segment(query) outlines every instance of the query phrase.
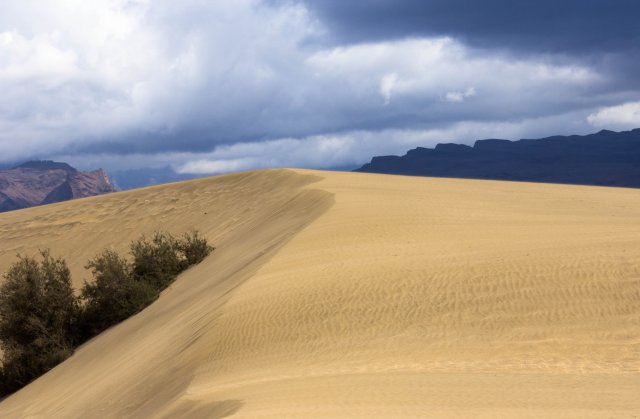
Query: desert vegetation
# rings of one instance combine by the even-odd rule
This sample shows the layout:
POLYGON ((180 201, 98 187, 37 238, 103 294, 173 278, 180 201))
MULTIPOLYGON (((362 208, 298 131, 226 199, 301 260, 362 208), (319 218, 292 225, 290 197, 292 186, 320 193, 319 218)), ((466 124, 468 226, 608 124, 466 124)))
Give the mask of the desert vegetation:
POLYGON ((39 258, 18 255, 18 259, 4 275, 5 281, 0 287, 0 347, 4 353, 0 370, 0 398, 21 388, 69 357, 77 346, 110 327, 141 311, 155 300, 163 290, 173 282, 179 273, 200 262, 214 249, 199 233, 194 231, 177 238, 166 232, 157 232, 149 238, 143 236, 131 243, 129 259, 110 249, 105 249, 87 263, 86 268, 90 270, 94 280, 85 283, 77 295, 72 287, 70 271, 64 259, 52 257, 49 250, 41 250, 39 258))

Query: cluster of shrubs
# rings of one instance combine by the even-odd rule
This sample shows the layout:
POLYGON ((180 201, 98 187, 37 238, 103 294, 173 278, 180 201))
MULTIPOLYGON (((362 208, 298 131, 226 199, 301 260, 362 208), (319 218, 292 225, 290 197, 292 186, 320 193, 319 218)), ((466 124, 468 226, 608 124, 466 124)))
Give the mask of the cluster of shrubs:
POLYGON ((26 385, 70 356, 78 345, 145 308, 157 298, 162 290, 169 286, 179 273, 198 263, 214 250, 203 237, 196 232, 189 233, 177 238, 165 232, 157 232, 150 238, 142 237, 131 243, 129 260, 112 250, 106 249, 89 261, 86 268, 91 270, 93 281, 85 283, 78 296, 73 291, 70 272, 65 261, 51 256, 48 250, 40 251, 40 261, 32 257, 18 256, 18 261, 13 264, 5 275, 5 281, 0 287, 0 347, 3 353, 0 369, 0 397, 7 395, 26 385))

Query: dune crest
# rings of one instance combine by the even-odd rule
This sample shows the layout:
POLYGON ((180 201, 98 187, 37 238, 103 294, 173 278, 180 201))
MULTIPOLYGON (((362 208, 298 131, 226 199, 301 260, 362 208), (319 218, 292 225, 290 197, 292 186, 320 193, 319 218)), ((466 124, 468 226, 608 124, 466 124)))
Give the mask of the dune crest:
POLYGON ((69 260, 75 279, 82 278, 82 264, 104 245, 122 249, 140 233, 162 228, 177 232, 196 227, 218 248, 207 260, 187 272, 151 307, 86 344, 69 360, 0 404, 3 417, 454 417, 632 417, 640 411, 640 217, 640 196, 637 190, 291 170, 267 170, 185 182, 16 212, 0 216, 0 269, 5 270, 17 251, 26 252, 47 245, 69 260))

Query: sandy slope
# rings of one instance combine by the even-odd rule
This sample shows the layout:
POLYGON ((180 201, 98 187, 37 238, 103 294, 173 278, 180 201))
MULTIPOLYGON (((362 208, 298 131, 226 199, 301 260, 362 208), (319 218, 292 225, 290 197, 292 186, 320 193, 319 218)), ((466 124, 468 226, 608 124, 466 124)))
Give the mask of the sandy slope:
POLYGON ((150 308, 85 345, 67 362, 0 404, 1 417, 312 417, 573 417, 577 418, 640 417, 640 194, 639 190, 463 180, 398 177, 366 174, 271 170, 186 182, 5 214, 0 217, 0 270, 4 270, 16 252, 47 245, 68 258, 78 279, 86 259, 105 245, 121 248, 139 233, 161 227, 177 232, 199 228, 219 247, 204 263, 187 272, 150 308))

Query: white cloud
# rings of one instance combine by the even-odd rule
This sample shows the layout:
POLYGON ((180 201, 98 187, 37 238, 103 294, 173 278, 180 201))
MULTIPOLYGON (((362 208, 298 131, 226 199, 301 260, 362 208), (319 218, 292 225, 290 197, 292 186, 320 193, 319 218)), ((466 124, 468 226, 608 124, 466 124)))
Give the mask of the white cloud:
POLYGON ((257 168, 260 163, 253 158, 239 158, 241 159, 221 160, 198 160, 190 161, 181 166, 177 171, 178 173, 197 174, 213 174, 224 173, 257 168))
POLYGON ((380 84, 380 93, 384 100, 385 105, 388 105, 390 103, 393 91, 393 90, 398 82, 398 75, 395 73, 391 73, 382 77, 380 84))
POLYGON ((577 127, 567 115, 575 107, 596 107, 598 99, 590 91, 607 80, 589 67, 538 56, 516 59, 497 52, 473 49, 452 38, 418 38, 334 47, 322 43, 323 26, 305 7, 288 1, 275 8, 260 0, 174 1, 146 0, 5 0, 0 19, 0 161, 59 155, 73 162, 100 157, 94 165, 111 167, 170 164, 192 173, 212 173, 268 166, 329 167, 356 164, 366 155, 403 152, 407 147, 438 141, 520 134, 532 136, 536 125, 521 123, 560 114, 563 123, 549 126, 584 129, 586 113, 580 115, 577 127), (511 123, 530 130, 505 130, 511 123))
MULTIPOLYGON (((532 109, 539 110, 541 102, 565 100, 569 92, 576 92, 602 80, 601 76, 586 66, 540 63, 540 58, 515 60, 511 57, 489 52, 479 53, 450 38, 422 38, 349 46, 320 51, 307 58, 307 64, 318 74, 341 85, 347 85, 346 94, 359 93, 354 97, 366 96, 368 92, 377 90, 387 105, 392 95, 397 102, 404 98, 413 101, 417 99, 424 103, 435 103, 441 97, 450 102, 460 102, 475 95, 477 89, 488 92, 487 99, 493 102, 497 97, 504 103, 517 100, 532 109)), ((486 105, 479 104, 478 114, 486 105)), ((502 110, 511 109, 508 104, 502 110)))
POLYGON ((32 0, 4 1, 0 21, 0 123, 0 160, 10 160, 32 152, 48 153, 99 142, 119 143, 144 133, 148 144, 140 144, 141 148, 153 148, 163 135, 191 128, 218 130, 227 138, 233 135, 228 120, 243 115, 260 113, 266 100, 273 99, 290 78, 287 66, 297 59, 299 43, 317 28, 303 7, 293 5, 274 8, 262 7, 260 0, 221 0, 214 2, 191 0, 176 2, 137 0, 58 0, 47 2, 32 0))
POLYGON ((587 121, 592 125, 598 127, 605 127, 617 129, 624 129, 640 127, 640 102, 630 102, 619 105, 603 108, 591 114, 587 117, 587 121))
POLYGON ((475 96, 477 93, 475 87, 471 87, 466 90, 461 92, 447 92, 444 98, 445 101, 453 103, 460 103, 464 101, 468 98, 475 96))

